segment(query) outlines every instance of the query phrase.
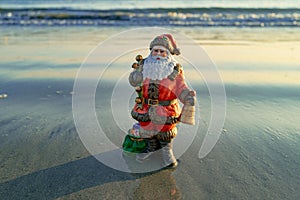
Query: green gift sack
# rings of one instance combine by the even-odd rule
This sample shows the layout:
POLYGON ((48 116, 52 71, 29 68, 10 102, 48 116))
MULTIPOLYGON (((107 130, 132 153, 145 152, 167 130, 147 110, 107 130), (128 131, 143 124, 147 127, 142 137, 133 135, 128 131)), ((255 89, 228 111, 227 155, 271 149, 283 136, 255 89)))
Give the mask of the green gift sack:
POLYGON ((134 135, 127 134, 124 139, 123 144, 122 146, 124 151, 126 151, 134 153, 141 153, 145 151, 147 145, 147 141, 145 139, 138 137, 132 136, 134 135))

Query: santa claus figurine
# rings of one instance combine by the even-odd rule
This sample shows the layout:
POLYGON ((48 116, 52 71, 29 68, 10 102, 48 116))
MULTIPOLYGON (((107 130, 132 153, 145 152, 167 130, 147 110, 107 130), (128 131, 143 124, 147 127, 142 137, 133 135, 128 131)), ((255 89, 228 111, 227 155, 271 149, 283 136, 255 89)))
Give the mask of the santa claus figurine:
POLYGON ((177 47, 176 41, 171 34, 164 34, 154 38, 150 45, 150 55, 144 59, 139 55, 135 58, 138 62, 133 64, 134 71, 130 73, 129 80, 130 84, 135 88, 138 94, 135 105, 131 113, 132 117, 139 122, 140 126, 139 135, 143 138, 147 138, 148 143, 145 152, 137 155, 137 161, 142 162, 150 156, 155 150, 161 149, 163 160, 163 166, 169 168, 175 168, 178 164, 172 150, 172 139, 176 137, 177 131, 176 125, 180 122, 194 125, 195 103, 195 91, 189 89, 185 81, 182 66, 174 59, 174 55, 180 55, 180 51, 177 47), (184 105, 183 109, 180 108, 179 101, 181 101, 184 105))

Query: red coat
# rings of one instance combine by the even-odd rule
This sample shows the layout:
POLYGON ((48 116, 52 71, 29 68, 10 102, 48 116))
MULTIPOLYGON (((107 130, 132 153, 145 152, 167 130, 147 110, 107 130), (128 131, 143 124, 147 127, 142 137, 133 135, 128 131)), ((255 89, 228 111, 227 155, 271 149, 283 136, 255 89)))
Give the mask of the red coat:
MULTIPOLYGON (((182 101, 180 97, 181 93, 185 90, 189 90, 187 86, 184 79, 183 71, 180 69, 178 74, 173 81, 169 78, 165 78, 159 82, 159 92, 158 101, 164 101, 178 99, 182 101)), ((156 106, 156 113, 158 116, 173 117, 180 117, 181 109, 178 101, 174 101, 176 102, 172 104, 167 106, 156 106)), ((161 132, 165 132, 173 129, 176 125, 176 123, 170 124, 156 124, 151 121, 145 121, 147 122, 140 121, 141 127, 146 130, 160 130, 161 132)), ((142 104, 142 109, 138 108, 138 105, 136 104, 133 109, 133 112, 136 112, 140 114, 147 114, 150 106, 146 104, 142 104)), ((146 78, 143 82, 143 98, 149 98, 148 90, 149 86, 150 79, 146 78)))

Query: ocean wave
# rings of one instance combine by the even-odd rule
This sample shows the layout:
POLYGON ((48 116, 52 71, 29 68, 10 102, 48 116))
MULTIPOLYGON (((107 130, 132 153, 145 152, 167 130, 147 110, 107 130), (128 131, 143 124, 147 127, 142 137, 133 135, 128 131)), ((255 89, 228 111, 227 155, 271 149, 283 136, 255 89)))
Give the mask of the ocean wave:
POLYGON ((160 9, 129 9, 107 10, 93 10, 76 9, 60 8, 56 9, 36 8, 31 9, 0 9, 0 26, 7 26, 15 25, 24 26, 32 25, 43 26, 123 26, 205 26, 252 27, 300 27, 300 9, 277 9, 259 8, 261 9, 249 8, 242 9, 234 8, 186 8, 174 9, 170 8, 160 9))

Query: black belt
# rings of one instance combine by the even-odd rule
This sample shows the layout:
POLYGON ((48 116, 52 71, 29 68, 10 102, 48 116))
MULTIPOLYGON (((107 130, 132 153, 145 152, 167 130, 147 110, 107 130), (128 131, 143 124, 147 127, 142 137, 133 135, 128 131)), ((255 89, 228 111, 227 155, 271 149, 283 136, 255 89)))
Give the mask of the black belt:
POLYGON ((166 117, 155 115, 151 120, 148 112, 143 114, 136 112, 133 109, 131 113, 131 114, 134 119, 140 122, 147 122, 151 121, 156 124, 164 124, 169 125, 174 124, 178 122, 180 117, 170 116, 166 117))
POLYGON ((143 103, 148 105, 155 106, 159 105, 162 106, 167 106, 171 105, 177 101, 177 99, 170 100, 160 101, 156 99, 153 99, 143 98, 143 103))

